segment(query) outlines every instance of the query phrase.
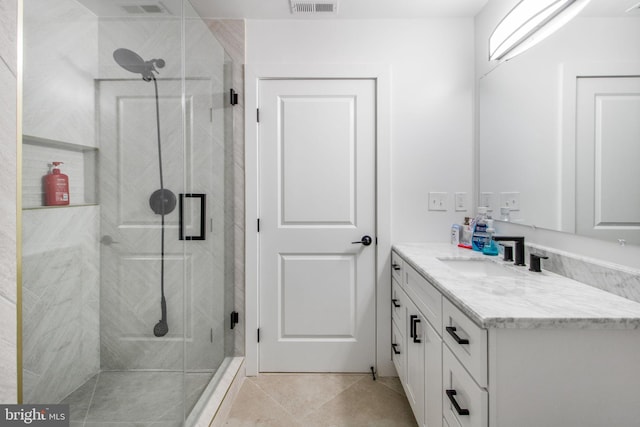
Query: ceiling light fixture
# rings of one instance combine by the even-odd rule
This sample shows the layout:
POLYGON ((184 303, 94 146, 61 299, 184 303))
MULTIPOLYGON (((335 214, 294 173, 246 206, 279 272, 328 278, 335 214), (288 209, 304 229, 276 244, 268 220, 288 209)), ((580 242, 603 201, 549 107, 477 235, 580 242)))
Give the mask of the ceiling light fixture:
POLYGON ((530 48, 556 31, 572 19, 588 4, 590 0, 522 0, 507 14, 497 26, 489 38, 489 60, 508 60, 530 48))

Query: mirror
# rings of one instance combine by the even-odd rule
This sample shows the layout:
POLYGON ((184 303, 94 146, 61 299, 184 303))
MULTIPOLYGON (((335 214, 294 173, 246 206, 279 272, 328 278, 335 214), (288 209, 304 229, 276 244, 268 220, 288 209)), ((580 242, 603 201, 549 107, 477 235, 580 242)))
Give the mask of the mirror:
MULTIPOLYGON (((501 207, 509 207, 509 221, 608 240, 623 240, 627 243, 640 244, 640 7, 637 0, 592 0, 578 17, 531 49, 508 61, 495 66, 479 80, 479 143, 478 147, 479 205, 489 206, 495 219, 500 219, 501 207)), ((514 5, 516 0, 503 0, 514 5)))

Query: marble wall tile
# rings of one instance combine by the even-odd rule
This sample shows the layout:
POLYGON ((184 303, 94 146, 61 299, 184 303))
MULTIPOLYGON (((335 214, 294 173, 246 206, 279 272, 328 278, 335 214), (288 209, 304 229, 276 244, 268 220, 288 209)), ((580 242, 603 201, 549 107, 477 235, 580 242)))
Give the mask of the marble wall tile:
POLYGON ((0 112, 0 147, 0 163, 4 166, 0 171, 0 218, 4 218, 0 226, 0 319, 0 399, 2 403, 17 403, 17 390, 16 287, 17 262, 16 257, 16 146, 16 125, 17 121, 16 110, 17 91, 16 78, 17 63, 16 56, 17 0, 0 0, 0 112))
POLYGON ((4 64, 0 62, 0 108, 3 112, 0 116, 0 143, 2 147, 0 151, 0 187, 3 203, 0 203, 0 216, 3 220, 0 229, 0 258, 4 261, 0 265, 0 295, 15 303, 16 299, 16 212, 15 208, 16 192, 15 188, 16 178, 16 79, 4 64))
POLYGON ((573 254, 538 245, 527 245, 528 252, 538 253, 550 257, 546 260, 542 260, 542 268, 597 288, 640 303, 640 272, 623 266, 573 254))
POLYGON ((100 263, 98 243, 99 223, 99 206, 33 210, 23 211, 23 334, 24 402, 58 402, 99 371, 99 279, 100 263))
POLYGON ((0 0, 0 28, 2 29, 0 32, 0 59, 15 77, 17 73, 17 0, 0 0))
MULTIPOLYGON (((164 19, 150 18, 101 18, 99 25, 99 79, 117 78, 128 79, 136 78, 134 74, 121 68, 113 59, 113 51, 118 48, 126 48, 135 52, 144 59, 161 58, 165 60, 165 67, 158 70, 158 79, 174 79, 182 77, 182 23, 178 16, 164 19)), ((224 63, 223 49, 212 37, 210 32, 201 20, 186 20, 184 42, 188 53, 185 68, 185 77, 192 78, 203 78, 222 77, 215 72, 221 69, 224 63)))
POLYGON ((98 22, 96 16, 73 0, 30 0, 24 3, 24 88, 23 133, 43 138, 91 146, 95 146, 95 120, 94 79, 97 74, 97 28, 98 22))
POLYGON ((0 402, 5 403, 16 402, 17 379, 16 362, 16 333, 17 329, 16 318, 16 308, 15 303, 0 296, 0 325, 3 325, 0 329, 0 402))

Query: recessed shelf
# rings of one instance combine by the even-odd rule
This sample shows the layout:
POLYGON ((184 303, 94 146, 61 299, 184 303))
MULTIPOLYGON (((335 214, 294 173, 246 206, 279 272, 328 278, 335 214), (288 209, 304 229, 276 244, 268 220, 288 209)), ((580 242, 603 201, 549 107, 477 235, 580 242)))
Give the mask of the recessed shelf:
POLYGON ((63 150, 82 152, 93 151, 98 151, 97 147, 87 145, 83 145, 61 141, 48 139, 34 136, 30 135, 23 135, 22 143, 32 145, 43 147, 56 148, 63 150))
POLYGON ((83 207, 100 206, 96 203, 88 203, 86 204, 75 204, 56 206, 41 206, 25 207, 24 206, 22 210, 40 210, 51 209, 70 208, 83 207))
POLYGON ((72 143, 29 135, 23 135, 22 142, 23 159, 22 188, 23 210, 76 207, 83 206, 89 206, 98 204, 97 189, 97 160, 98 148, 93 146, 72 143), (49 170, 49 164, 54 161, 62 161, 61 172, 69 176, 69 189, 70 205, 56 206, 44 206, 44 194, 42 180, 49 170))

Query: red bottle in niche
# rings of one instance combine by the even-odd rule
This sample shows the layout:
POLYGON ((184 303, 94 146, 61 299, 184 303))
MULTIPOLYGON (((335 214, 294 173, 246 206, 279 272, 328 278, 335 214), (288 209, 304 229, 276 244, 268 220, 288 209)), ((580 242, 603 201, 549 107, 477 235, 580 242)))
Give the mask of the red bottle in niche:
POLYGON ((69 185, 68 176, 61 173, 58 166, 64 162, 51 162, 52 169, 49 174, 44 176, 45 202, 46 207, 47 206, 69 205, 69 185))

